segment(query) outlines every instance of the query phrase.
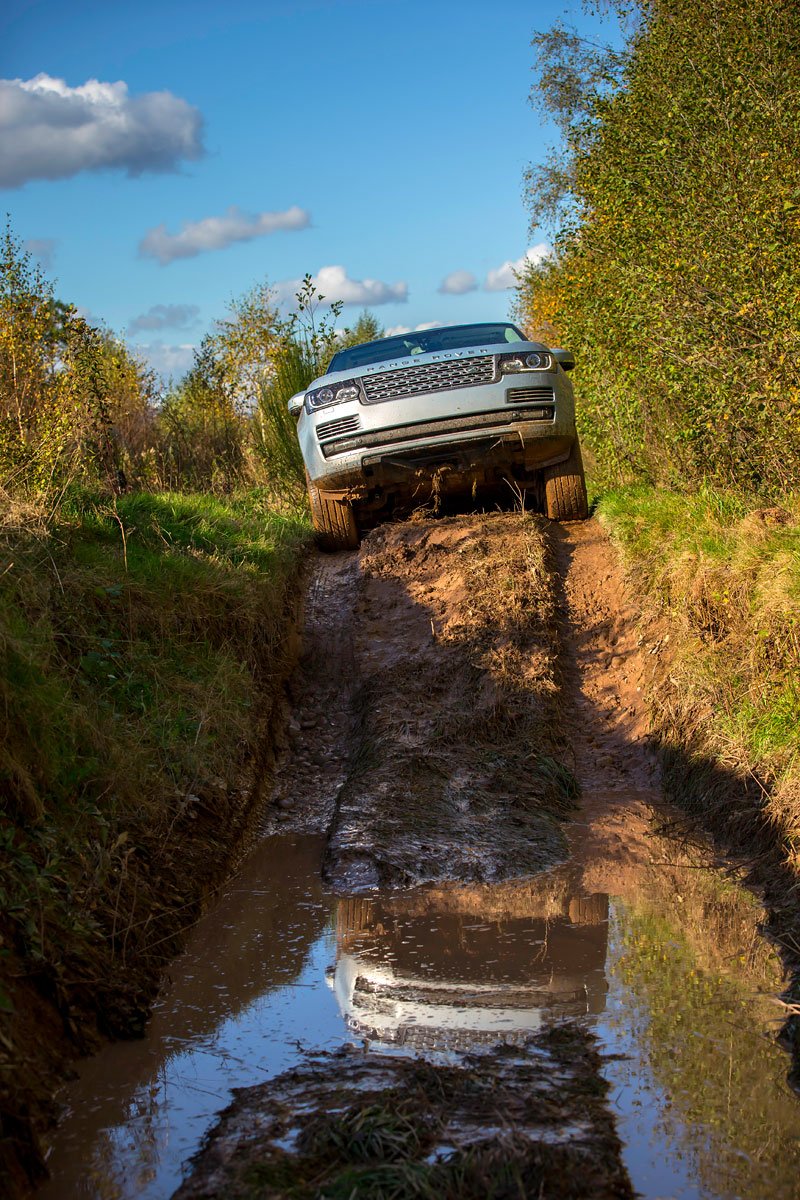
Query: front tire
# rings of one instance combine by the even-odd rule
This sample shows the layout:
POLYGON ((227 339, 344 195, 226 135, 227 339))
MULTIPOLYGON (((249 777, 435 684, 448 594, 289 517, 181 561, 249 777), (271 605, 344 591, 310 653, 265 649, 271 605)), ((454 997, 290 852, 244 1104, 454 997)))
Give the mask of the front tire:
POLYGON ((579 443, 576 438, 569 456, 565 462, 546 468, 544 474, 546 515, 549 519, 560 521, 570 521, 585 520, 588 516, 588 503, 582 459, 579 443))
POLYGON ((348 500, 335 498, 318 488, 307 475, 306 480, 313 527, 316 533, 318 544, 322 550, 329 552, 357 549, 361 541, 352 503, 348 500))

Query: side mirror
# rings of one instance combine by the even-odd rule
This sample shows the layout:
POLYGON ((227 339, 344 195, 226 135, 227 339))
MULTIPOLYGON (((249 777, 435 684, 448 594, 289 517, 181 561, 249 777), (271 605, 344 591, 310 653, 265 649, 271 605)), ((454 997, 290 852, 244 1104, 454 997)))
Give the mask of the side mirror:
POLYGON ((575 359, 572 352, 559 348, 555 348, 550 351, 554 358, 561 366, 565 372, 571 371, 575 366, 575 359))
POLYGON ((304 406, 305 396, 305 392, 299 392, 292 396, 288 402, 288 410, 290 414, 296 416, 300 414, 304 406))

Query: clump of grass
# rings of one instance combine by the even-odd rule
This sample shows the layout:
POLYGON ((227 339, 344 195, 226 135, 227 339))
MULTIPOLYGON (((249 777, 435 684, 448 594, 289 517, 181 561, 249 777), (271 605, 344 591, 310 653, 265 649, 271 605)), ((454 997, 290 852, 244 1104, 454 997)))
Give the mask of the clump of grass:
POLYGON ((431 1139, 430 1121, 426 1122, 410 1111, 408 1102, 390 1106, 385 1099, 379 1104, 354 1105, 340 1114, 324 1116, 310 1122, 301 1139, 302 1148, 314 1156, 328 1157, 335 1154, 344 1160, 355 1163, 390 1162, 416 1155, 431 1139))
POLYGON ((273 488, 281 494, 297 502, 305 496, 305 469, 297 435, 297 418, 288 412, 288 401, 295 394, 306 389, 319 370, 314 357, 303 344, 288 338, 275 359, 271 376, 261 384, 253 428, 254 446, 273 488))
POLYGON ((667 740, 680 741, 743 775, 757 776, 768 800, 768 814, 783 838, 791 861, 800 868, 800 537, 800 499, 794 495, 767 509, 740 496, 706 487, 692 496, 639 487, 609 494, 600 501, 599 516, 619 546, 632 581, 652 611, 668 621, 669 671, 655 697, 661 726, 667 740))

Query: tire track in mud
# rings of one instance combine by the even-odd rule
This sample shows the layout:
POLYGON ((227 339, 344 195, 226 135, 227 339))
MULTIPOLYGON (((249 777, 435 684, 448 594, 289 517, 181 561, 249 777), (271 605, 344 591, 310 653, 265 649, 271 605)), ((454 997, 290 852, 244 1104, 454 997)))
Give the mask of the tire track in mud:
POLYGON ((647 745, 642 655, 612 547, 596 522, 560 527, 535 516, 501 513, 385 525, 368 536, 359 553, 318 558, 306 605, 303 656, 291 685, 292 712, 267 827, 327 831, 326 882, 339 891, 445 882, 493 882, 538 873, 572 856, 581 864, 585 894, 609 890, 607 872, 648 857, 647 838, 660 799, 654 757, 647 745), (582 813, 569 823, 578 788, 582 791, 582 813))
POLYGON ((305 599, 301 635, 301 655, 287 688, 288 720, 278 744, 274 786, 265 831, 269 832, 279 828, 294 828, 310 832, 324 832, 330 823, 338 795, 346 779, 358 737, 354 707, 356 672, 353 641, 356 599, 360 575, 357 554, 318 555, 305 599))
POLYGON ((560 603, 564 617, 562 648, 563 683, 568 702, 568 730, 575 772, 581 791, 581 812, 568 829, 571 859, 580 869, 584 893, 618 893, 624 889, 626 871, 634 875, 654 859, 652 832, 657 824, 686 822, 663 798, 657 752, 649 740, 649 717, 645 697, 647 657, 638 632, 637 619, 611 542, 596 520, 567 526, 551 526, 560 603))

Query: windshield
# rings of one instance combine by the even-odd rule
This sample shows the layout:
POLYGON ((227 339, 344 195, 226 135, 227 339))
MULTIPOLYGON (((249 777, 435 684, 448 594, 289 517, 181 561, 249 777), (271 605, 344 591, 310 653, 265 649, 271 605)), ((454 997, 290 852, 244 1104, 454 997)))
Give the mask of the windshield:
POLYGON ((426 353, 505 343, 514 343, 527 340, 522 332, 510 323, 480 324, 452 326, 410 332, 359 345, 337 352, 328 366, 327 373, 349 370, 397 358, 426 353))

